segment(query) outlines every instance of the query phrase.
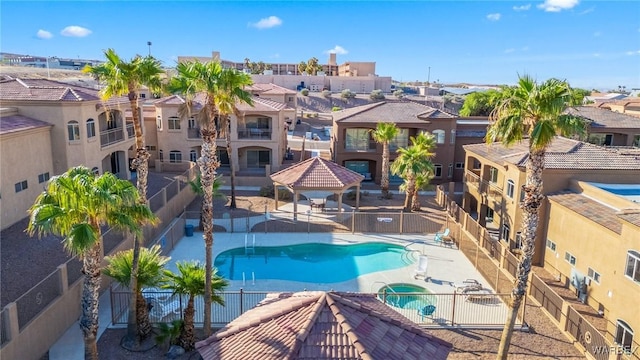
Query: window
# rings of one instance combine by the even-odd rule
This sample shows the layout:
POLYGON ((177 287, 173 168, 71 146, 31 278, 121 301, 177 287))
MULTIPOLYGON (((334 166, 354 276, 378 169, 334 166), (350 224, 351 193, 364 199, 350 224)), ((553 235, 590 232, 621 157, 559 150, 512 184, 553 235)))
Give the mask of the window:
POLYGON ((487 207, 486 209, 486 213, 485 222, 488 223, 492 223, 494 219, 494 210, 491 208, 487 207))
POLYGON ((489 181, 492 183, 497 183, 498 174, 498 170, 496 168, 490 167, 489 172, 489 181))
POLYGON ((24 180, 24 181, 16 183, 15 186, 15 192, 17 193, 27 189, 28 188, 28 184, 27 180, 24 180))
POLYGON ((603 146, 611 146, 613 141, 613 135, 611 134, 590 134, 588 137, 587 142, 598 145, 603 146))
POLYGON ((95 123, 94 119, 90 118, 91 119, 88 119, 86 123, 87 133, 87 138, 90 138, 95 137, 96 133, 95 132, 95 123))
POLYGON ((455 168, 458 169, 462 169, 464 168, 464 164, 463 162, 459 162, 455 164, 455 168))
POLYGON ((556 244, 552 241, 548 239, 546 241, 546 247, 555 252, 556 250, 556 244))
POLYGON ((574 256, 568 252, 565 252, 565 261, 566 261, 572 265, 576 266, 575 265, 576 263, 576 259, 575 256, 574 256))
POLYGON ((177 117, 169 117, 168 122, 168 129, 171 130, 180 130, 180 119, 177 117))
POLYGON ((476 159, 474 159, 473 162, 473 168, 474 170, 478 170, 481 169, 481 163, 476 159))
POLYGON ((70 121, 67 126, 68 128, 68 140, 71 141, 75 141, 80 140, 80 134, 79 125, 77 121, 70 121))
POLYGON ((146 147, 148 151, 156 151, 157 149, 158 148, 154 145, 147 145, 146 147))
POLYGON ((271 155, 269 150, 246 150, 247 160, 247 168, 264 168, 265 166, 270 164, 270 155, 271 155))
POLYGON ((197 160, 197 154, 196 150, 191 150, 190 153, 190 161, 192 162, 196 162, 197 160))
POLYGON ((439 144, 444 144, 445 142, 445 132, 446 131, 442 130, 437 129, 439 130, 434 130, 432 133, 436 139, 436 143, 439 144))
POLYGON ((389 142, 389 150, 392 152, 396 151, 399 148, 403 148, 408 146, 408 142, 409 138, 408 129, 398 129, 398 133, 397 133, 396 137, 389 142))
POLYGON ((521 232, 517 232, 515 238, 515 248, 520 249, 521 249, 523 245, 522 240, 522 234, 521 232))
POLYGON ((375 143, 372 141, 369 129, 357 128, 351 129, 346 129, 345 146, 345 150, 358 151, 366 151, 375 149, 375 143))
POLYGON ((159 159, 161 162, 165 159, 164 158, 163 150, 159 150, 159 159))
POLYGON ((447 177, 450 178, 454 177, 453 176, 453 164, 449 164, 448 167, 448 173, 447 177))
POLYGON ((633 339, 633 331, 629 325, 625 322, 621 320, 617 320, 617 324, 616 337, 615 339, 616 343, 622 346, 626 349, 630 350, 632 345, 633 339))
POLYGON ((593 269, 589 267, 588 270, 587 276, 595 282, 599 284, 600 284, 600 274, 593 269))
POLYGON ((629 250, 627 254, 627 262, 625 271, 625 275, 631 279, 636 282, 640 282, 640 253, 633 250, 629 250))
POLYGON ((249 118, 245 120, 246 122, 246 128, 268 129, 270 128, 270 124, 271 118, 267 117, 261 117, 257 118, 249 118))
POLYGON ((450 132, 450 144, 455 144, 456 132, 456 130, 452 129, 450 132))
POLYGON ((507 241, 509 241, 510 237, 510 226, 507 224, 503 224, 502 228, 501 239, 507 241))
POLYGON ((506 193, 508 197, 512 198, 514 197, 515 185, 513 181, 514 180, 509 179, 507 182, 507 186, 506 193))
POLYGON ((141 96, 139 97, 143 99, 146 98, 146 94, 142 93, 138 96, 141 96))
POLYGON ((95 175, 99 175, 99 171, 98 167, 93 167, 92 169, 92 173, 95 175))
POLYGON ((156 122, 157 128, 157 129, 161 131, 163 129, 162 120, 161 116, 157 116, 156 122))
POLYGON ((190 117, 188 120, 188 128, 191 129, 195 129, 197 128, 196 123, 196 121, 194 117, 190 117))
POLYGON ((288 97, 288 101, 291 102, 295 99, 292 97, 288 97))
POLYGON ((180 151, 172 150, 169 155, 169 162, 172 163, 177 163, 182 162, 182 155, 180 151))
POLYGON ((640 135, 634 135, 632 145, 634 147, 640 147, 640 135))
POLYGON ((435 178, 439 178, 442 177, 442 165, 438 164, 434 164, 434 176, 435 178))
POLYGON ((42 183, 48 181, 50 179, 50 175, 49 172, 47 172, 38 175, 38 179, 39 183, 42 183))
POLYGON ((116 129, 118 126, 118 118, 116 112, 108 112, 107 115, 107 121, 106 119, 107 125, 107 130, 114 129, 116 129))
POLYGON ((369 161, 344 161, 344 166, 349 169, 358 173, 366 176, 365 174, 370 174, 367 176, 372 177, 371 176, 369 168, 369 161))

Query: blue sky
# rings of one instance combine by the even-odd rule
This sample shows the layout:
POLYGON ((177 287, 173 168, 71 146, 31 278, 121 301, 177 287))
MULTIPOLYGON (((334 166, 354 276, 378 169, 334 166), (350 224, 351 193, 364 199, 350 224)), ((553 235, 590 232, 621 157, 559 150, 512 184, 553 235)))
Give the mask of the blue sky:
POLYGON ((555 0, 515 2, 507 1, 301 1, 294 2, 206 1, 39 1, 35 2, 3 0, 0 6, 0 51, 7 52, 62 57, 100 59, 105 48, 113 48, 125 58, 148 53, 147 40, 152 42, 151 53, 171 67, 179 55, 209 56, 213 50, 219 51, 223 59, 234 61, 297 62, 315 57, 325 64, 329 51, 337 52, 338 63, 349 61, 375 61, 378 75, 406 81, 426 81, 430 70, 430 79, 446 83, 463 82, 482 84, 514 84, 519 74, 527 73, 539 80, 555 77, 568 80, 574 87, 608 89, 623 85, 628 89, 640 87, 640 1, 601 1, 555 0))

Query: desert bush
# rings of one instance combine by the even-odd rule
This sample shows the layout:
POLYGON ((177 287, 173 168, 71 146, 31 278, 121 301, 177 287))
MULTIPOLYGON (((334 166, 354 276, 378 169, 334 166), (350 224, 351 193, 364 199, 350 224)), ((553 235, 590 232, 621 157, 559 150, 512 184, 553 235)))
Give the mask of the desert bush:
POLYGON ((299 92, 304 96, 308 96, 309 94, 309 90, 305 88, 304 88, 299 92))
POLYGON ((396 90, 393 93, 394 96, 399 99, 403 98, 404 94, 404 91, 400 89, 396 90))
POLYGON ((334 106, 332 109, 333 113, 334 112, 342 110, 343 109, 337 106, 334 106))
MULTIPOLYGON (((275 193, 273 185, 262 186, 259 192, 260 196, 270 198, 275 198, 275 193)), ((292 193, 284 189, 279 189, 279 200, 292 200, 292 193)))
MULTIPOLYGON (((349 200, 356 200, 356 194, 357 194, 355 190, 349 191, 351 192, 346 193, 346 198, 349 200)), ((361 191, 360 193, 360 197, 368 196, 370 192, 366 191, 361 191)))
POLYGON ((345 99, 349 99, 357 97, 356 96, 355 92, 353 92, 349 89, 346 89, 341 92, 341 98, 345 99))
POLYGON ((331 91, 327 90, 323 90, 322 92, 322 96, 327 99, 331 97, 331 91))
POLYGON ((383 100, 385 99, 385 95, 383 94, 382 90, 378 89, 379 90, 373 90, 370 94, 370 99, 375 101, 378 100, 383 100))

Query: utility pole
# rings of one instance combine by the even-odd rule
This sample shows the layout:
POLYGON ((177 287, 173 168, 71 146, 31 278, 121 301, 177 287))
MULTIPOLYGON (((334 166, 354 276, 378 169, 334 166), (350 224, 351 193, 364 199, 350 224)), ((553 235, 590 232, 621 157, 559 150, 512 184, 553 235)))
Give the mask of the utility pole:
POLYGON ((430 86, 430 65, 428 68, 428 75, 427 86, 425 90, 426 91, 425 104, 426 105, 428 106, 428 102, 430 86))
POLYGON ((148 49, 149 49, 148 51, 148 55, 151 56, 151 47, 152 43, 151 41, 147 41, 148 49))

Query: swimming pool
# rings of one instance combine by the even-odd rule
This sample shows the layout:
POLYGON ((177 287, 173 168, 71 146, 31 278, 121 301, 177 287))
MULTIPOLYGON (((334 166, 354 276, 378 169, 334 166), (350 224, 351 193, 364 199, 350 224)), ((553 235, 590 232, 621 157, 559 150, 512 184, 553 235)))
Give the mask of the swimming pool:
POLYGON ((436 299, 431 293, 430 291, 423 287, 411 284, 401 283, 397 284, 389 284, 381 287, 378 293, 379 298, 384 301, 384 297, 383 293, 386 288, 386 302, 393 306, 404 309, 414 309, 416 310, 421 309, 427 305, 435 305, 436 299))
POLYGON ((401 246, 392 244, 377 242, 348 245, 342 245, 313 243, 285 246, 263 247, 257 247, 253 249, 237 248, 225 251, 219 254, 214 261, 214 265, 222 276, 231 280, 243 280, 243 273, 246 279, 273 279, 315 283, 335 283, 350 280, 364 274, 401 268, 411 264, 415 262, 415 258, 401 246))

